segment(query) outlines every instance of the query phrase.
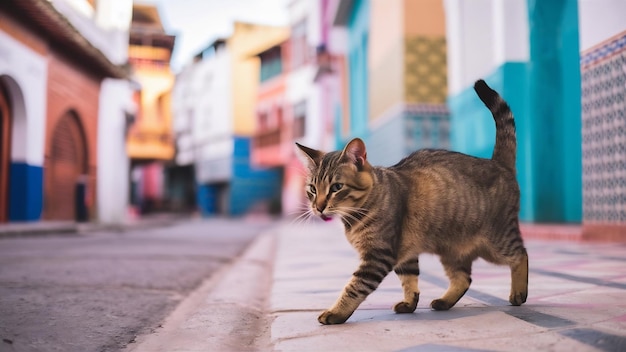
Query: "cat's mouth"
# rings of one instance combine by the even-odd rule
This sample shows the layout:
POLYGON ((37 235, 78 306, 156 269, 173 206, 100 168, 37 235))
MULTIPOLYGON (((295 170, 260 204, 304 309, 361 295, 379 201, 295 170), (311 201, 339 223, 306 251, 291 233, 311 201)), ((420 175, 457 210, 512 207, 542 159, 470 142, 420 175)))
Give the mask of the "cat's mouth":
POLYGON ((327 222, 332 220, 332 217, 322 214, 321 213, 320 217, 323 221, 327 222))

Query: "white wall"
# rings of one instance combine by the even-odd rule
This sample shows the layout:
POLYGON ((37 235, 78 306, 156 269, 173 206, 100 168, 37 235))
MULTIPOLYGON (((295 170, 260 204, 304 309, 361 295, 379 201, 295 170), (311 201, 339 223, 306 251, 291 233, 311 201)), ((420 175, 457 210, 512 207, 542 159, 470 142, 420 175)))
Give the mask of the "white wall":
POLYGON ((520 61, 527 61, 529 57, 529 44, 528 13, 525 0, 445 0, 447 48, 448 52, 448 84, 449 94, 453 95, 472 85, 477 78, 488 75, 505 62, 520 61))
POLYGON ((99 222, 109 224, 123 224, 127 218, 127 208, 129 200, 129 160, 126 150, 125 128, 126 124, 126 113, 133 114, 137 111, 135 105, 131 98, 132 92, 129 82, 124 80, 106 79, 102 82, 99 105, 98 134, 98 161, 97 176, 98 180, 97 197, 97 209, 99 222))
POLYGON ((4 33, 0 31, 0 76, 8 86, 12 107, 13 120, 11 160, 17 162, 25 162, 30 165, 43 167, 46 120, 47 92, 47 60, 4 33))
POLYGON ((115 64, 123 64, 127 61, 128 55, 128 35, 132 14, 132 0, 115 0, 97 1, 97 7, 96 11, 88 4, 86 0, 51 0, 54 7, 67 18, 70 23, 88 40, 115 64))
POLYGON ((584 51, 605 40, 617 34, 626 30, 626 1, 622 0, 578 0, 579 18, 579 36, 580 50, 584 51))
POLYGON ((299 139, 298 142, 313 148, 321 148, 322 136, 321 136, 323 121, 320 115, 320 94, 314 84, 315 67, 312 65, 305 65, 289 73, 286 79, 286 101, 289 109, 302 101, 306 101, 306 109, 305 136, 299 139))
POLYGON ((212 56, 186 66, 177 77, 173 93, 174 130, 177 134, 177 139, 179 151, 176 162, 180 165, 194 163, 196 167, 196 178, 198 182, 209 182, 228 179, 231 171, 229 165, 226 161, 232 157, 234 149, 233 138, 234 129, 232 108, 231 85, 231 58, 227 47, 222 47, 212 56))
POLYGON ((183 68, 176 78, 172 91, 172 130, 175 136, 176 144, 176 164, 181 166, 194 164, 194 150, 193 152, 194 143, 192 135, 193 100, 192 81, 194 70, 192 65, 183 68))
POLYGON ((194 88, 197 92, 196 96, 193 131, 196 145, 201 146, 198 152, 201 160, 212 160, 232 156, 233 146, 231 142, 234 131, 231 90, 231 59, 229 51, 222 47, 212 58, 198 62, 194 75, 194 88))
MULTIPOLYGON (((297 68, 289 73, 286 79, 286 99, 288 106, 292 107, 296 104, 306 100, 306 115, 305 136, 297 140, 301 143, 310 147, 323 149, 324 145, 323 131, 324 121, 322 114, 321 97, 320 87, 314 85, 314 79, 316 71, 315 58, 313 57, 309 63, 303 66, 297 68)), ((314 55, 316 46, 321 43, 321 6, 317 0, 298 0, 291 2, 289 10, 289 23, 293 25, 305 19, 306 19, 307 41, 311 54, 314 55)))

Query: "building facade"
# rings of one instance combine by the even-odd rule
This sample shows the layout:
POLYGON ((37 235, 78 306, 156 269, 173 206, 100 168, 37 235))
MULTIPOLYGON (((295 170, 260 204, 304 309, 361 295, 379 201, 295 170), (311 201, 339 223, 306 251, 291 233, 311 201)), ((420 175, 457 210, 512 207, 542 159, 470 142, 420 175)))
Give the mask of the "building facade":
POLYGON ((253 211, 266 211, 274 204, 279 204, 281 175, 279 170, 255 167, 251 160, 252 141, 256 122, 255 115, 260 73, 260 63, 257 54, 285 40, 289 34, 286 28, 235 22, 231 37, 214 41, 204 50, 178 76, 174 93, 174 107, 177 148, 176 163, 182 165, 194 163, 197 192, 196 197, 198 207, 203 215, 240 215, 253 211))
POLYGON ((164 29, 156 6, 134 4, 129 41, 129 61, 133 70, 133 77, 139 87, 135 94, 135 99, 138 106, 136 117, 128 132, 126 147, 132 163, 131 170, 131 199, 136 210, 142 214, 169 209, 166 172, 166 166, 174 157, 174 143, 172 130, 171 93, 175 78, 170 66, 170 62, 175 43, 175 36, 167 34, 164 29))
MULTIPOLYGON (((77 9, 83 7, 95 15, 99 9, 86 2, 77 2, 28 0, 3 2, 0 6, 0 46, 3 54, 0 58, 0 110, 2 114, 2 138, 0 168, 0 221, 33 221, 41 219, 60 220, 79 220, 98 219, 101 214, 97 208, 98 170, 98 138, 99 104, 102 99, 122 112, 127 108, 123 95, 114 98, 103 93, 99 84, 105 79, 123 80, 128 73, 111 60, 120 50, 100 50, 96 40, 118 35, 102 27, 91 17, 85 19, 77 9)), ((124 2, 115 2, 123 8, 124 2)), ((102 14, 101 22, 108 18, 102 14)))
POLYGON ((582 133, 582 161, 583 237, 593 239, 600 239, 604 238, 624 240, 626 233, 626 24, 620 15, 626 10, 626 3, 619 1, 600 1, 578 0, 579 15, 580 57, 582 101, 581 105, 582 133))
POLYGON ((624 231, 624 204, 621 194, 619 165, 624 164, 624 155, 619 152, 622 142, 619 136, 623 121, 618 98, 623 90, 619 83, 623 66, 620 62, 620 35, 626 28, 619 15, 625 8, 620 1, 585 1, 567 0, 548 2, 529 0, 504 1, 494 0, 478 2, 471 7, 458 0, 446 0, 446 6, 450 93, 448 99, 452 115, 452 148, 482 157, 490 157, 494 142, 495 128, 489 113, 475 97, 471 87, 477 78, 484 77, 509 103, 516 116, 518 143, 517 171, 522 193, 520 217, 522 221, 583 223, 586 236, 599 237, 624 231), (593 228, 607 230, 594 232, 593 228))
POLYGON ((447 85, 445 19, 442 0, 414 1, 400 1, 359 0, 359 1, 340 1, 335 14, 335 24, 347 28, 347 39, 350 99, 349 117, 340 122, 343 143, 349 138, 357 136, 363 138, 368 146, 368 157, 373 164, 388 166, 395 163, 416 149, 429 147, 444 148, 449 147, 449 113, 446 105, 447 85))
POLYGON ((336 122, 347 113, 346 97, 347 93, 345 59, 346 29, 333 26, 334 13, 340 1, 332 0, 314 1, 302 0, 289 3, 290 34, 289 39, 259 53, 261 72, 256 115, 256 129, 252 153, 254 164, 263 167, 276 167, 281 174, 281 206, 283 215, 295 215, 303 212, 304 194, 303 164, 294 142, 327 151, 334 150, 337 144, 336 122))

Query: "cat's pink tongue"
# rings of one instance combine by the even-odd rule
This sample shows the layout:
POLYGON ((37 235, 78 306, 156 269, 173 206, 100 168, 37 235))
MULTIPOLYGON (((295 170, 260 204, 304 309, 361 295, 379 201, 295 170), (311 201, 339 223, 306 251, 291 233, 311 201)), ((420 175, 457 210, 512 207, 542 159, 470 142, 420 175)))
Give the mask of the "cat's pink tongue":
POLYGON ((330 217, 325 215, 321 215, 321 219, 325 221, 326 222, 330 221, 333 219, 330 217))

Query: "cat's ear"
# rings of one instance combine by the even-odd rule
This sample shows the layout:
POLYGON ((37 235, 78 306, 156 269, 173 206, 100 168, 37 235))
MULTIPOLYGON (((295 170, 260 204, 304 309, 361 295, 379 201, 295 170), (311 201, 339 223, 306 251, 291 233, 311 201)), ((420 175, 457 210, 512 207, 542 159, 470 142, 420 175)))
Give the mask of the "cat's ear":
POLYGON ((297 147, 300 149, 310 162, 314 165, 319 165, 320 162, 324 155, 324 153, 318 150, 313 149, 302 145, 296 142, 297 147))
POLYGON ((367 154, 365 144, 360 138, 355 138, 349 142, 345 147, 341 155, 347 157, 359 168, 363 167, 366 163, 367 158, 367 154))

